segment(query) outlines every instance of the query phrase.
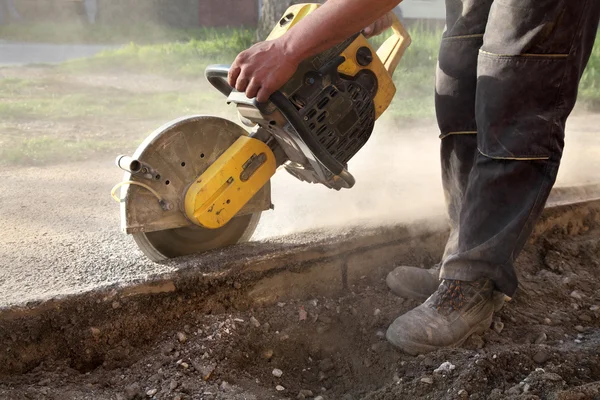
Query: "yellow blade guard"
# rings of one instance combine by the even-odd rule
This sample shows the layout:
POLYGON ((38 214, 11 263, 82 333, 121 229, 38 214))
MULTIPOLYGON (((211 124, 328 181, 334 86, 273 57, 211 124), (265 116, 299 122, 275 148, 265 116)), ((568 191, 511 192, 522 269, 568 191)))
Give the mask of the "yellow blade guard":
POLYGON ((276 162, 274 154, 266 144, 259 140, 246 136, 241 136, 190 186, 186 193, 185 200, 185 213, 192 222, 206 228, 215 229, 226 225, 254 195, 266 184, 276 171, 276 162))

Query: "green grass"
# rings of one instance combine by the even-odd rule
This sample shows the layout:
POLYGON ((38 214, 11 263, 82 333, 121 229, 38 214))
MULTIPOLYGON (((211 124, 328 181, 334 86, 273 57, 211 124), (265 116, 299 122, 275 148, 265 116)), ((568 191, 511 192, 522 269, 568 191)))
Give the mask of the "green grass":
POLYGON ((109 152, 115 153, 124 148, 131 146, 131 141, 127 140, 113 141, 90 139, 72 140, 46 136, 28 138, 14 141, 4 144, 0 147, 0 164, 21 165, 42 165, 59 162, 85 160, 94 154, 101 153, 105 154, 109 152))
POLYGON ((116 91, 114 92, 104 92, 70 93, 54 96, 28 96, 21 98, 13 98, 8 101, 3 101, 0 95, 0 118, 6 121, 28 119, 43 119, 57 121, 68 119, 83 119, 87 117, 100 118, 117 121, 121 118, 134 119, 148 118, 159 119, 168 119, 177 117, 181 115, 197 113, 201 111, 204 105, 214 100, 216 96, 209 93, 194 92, 190 93, 176 93, 172 92, 158 93, 148 93, 142 95, 116 91))
POLYGON ((600 110, 600 33, 596 38, 596 43, 593 49, 586 69, 582 77, 579 88, 578 101, 586 108, 594 110, 600 110))
POLYGON ((137 43, 131 43, 119 49, 105 51, 92 58, 68 62, 63 65, 63 69, 74 72, 79 71, 93 72, 112 70, 123 70, 166 75, 170 77, 189 78, 201 78, 207 65, 213 63, 231 63, 237 54, 253 44, 255 36, 254 30, 238 29, 226 31, 214 29, 205 29, 202 38, 196 38, 183 42, 173 42, 154 45, 141 45, 137 43))
MULTIPOLYGON (((57 82, 10 78, 0 80, 0 120, 9 123, 25 120, 41 120, 56 121, 72 119, 84 121, 89 117, 110 123, 140 120, 164 120, 183 115, 201 112, 223 96, 214 91, 132 93, 125 90, 103 87, 55 86, 57 82)), ((117 50, 106 51, 92 58, 68 62, 58 67, 58 73, 106 73, 114 70, 124 72, 157 74, 171 78, 195 80, 203 79, 205 65, 212 63, 230 63, 238 53, 251 45, 254 40, 254 31, 243 29, 221 30, 207 29, 195 33, 191 40, 148 45, 131 43, 117 50)), ((434 117, 434 73, 441 32, 416 26, 411 29, 413 44, 407 51, 394 76, 398 94, 384 117, 405 121, 434 117)), ((95 153, 118 152, 122 147, 130 148, 136 139, 86 137, 78 140, 62 138, 58 132, 44 136, 20 138, 3 142, 0 151, 0 163, 19 164, 37 164, 84 159, 95 153)), ((595 111, 600 110, 600 39, 593 51, 580 85, 579 105, 595 111)), ((151 42, 177 34, 171 32, 163 35, 148 36, 151 42)), ((376 47, 383 42, 385 36, 371 40, 376 47)), ((94 38, 101 38, 99 32, 94 38)))
POLYGON ((203 28, 179 29, 166 27, 150 23, 138 23, 130 25, 120 25, 102 24, 90 25, 82 22, 72 21, 64 21, 62 22, 43 22, 0 25, 0 39, 24 42, 74 44, 125 44, 129 43, 146 44, 154 44, 172 42, 186 42, 192 40, 205 40, 218 32, 228 36, 232 30, 228 28, 203 28))

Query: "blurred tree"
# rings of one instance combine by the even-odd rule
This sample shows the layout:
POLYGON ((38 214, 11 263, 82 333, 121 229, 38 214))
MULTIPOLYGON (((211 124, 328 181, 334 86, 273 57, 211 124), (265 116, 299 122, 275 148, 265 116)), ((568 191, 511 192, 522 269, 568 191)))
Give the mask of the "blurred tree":
POLYGON ((260 19, 257 31, 258 40, 264 40, 276 24, 284 14, 288 7, 294 4, 311 2, 314 3, 323 3, 325 0, 262 0, 262 5, 260 19))

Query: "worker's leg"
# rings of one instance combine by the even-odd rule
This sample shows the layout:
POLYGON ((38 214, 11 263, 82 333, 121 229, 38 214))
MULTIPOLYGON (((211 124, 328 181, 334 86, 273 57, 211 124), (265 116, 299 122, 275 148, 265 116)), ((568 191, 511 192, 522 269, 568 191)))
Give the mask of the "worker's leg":
POLYGON ((592 48, 598 25, 600 3, 595 0, 568 1, 560 0, 495 0, 491 9, 477 66, 477 93, 475 101, 478 151, 468 177, 458 220, 455 250, 448 246, 441 273, 442 281, 438 289, 425 303, 396 319, 387 332, 388 340, 409 353, 419 353, 459 345, 471 334, 489 326, 494 311, 499 304, 493 290, 498 288, 511 296, 518 285, 512 263, 529 235, 543 207, 555 179, 562 152, 565 121, 575 102, 578 83, 592 48))
MULTIPOLYGON (((492 0, 446 0, 446 29, 442 38, 436 75, 436 87, 435 100, 437 119, 441 134, 441 157, 443 186, 450 222, 451 232, 446 249, 446 254, 455 252, 460 211, 469 176, 475 157, 477 147, 475 111, 475 103, 477 79, 477 63, 478 51, 481 46, 492 0)), ((389 273, 386 280, 388 287, 398 296, 420 300, 424 300, 434 292, 439 284, 439 271, 430 271, 415 267, 401 266, 389 273)))
POLYGON ((478 152, 474 166, 471 170, 460 215, 456 249, 446 255, 441 272, 441 278, 472 281, 482 278, 491 278, 498 289, 511 296, 518 286, 513 263, 532 231, 534 225, 541 213, 556 177, 562 154, 565 122, 574 105, 579 81, 593 46, 600 14, 600 2, 593 0, 566 1, 560 0, 501 0, 493 3, 478 61, 476 112, 478 132, 477 140, 478 152))

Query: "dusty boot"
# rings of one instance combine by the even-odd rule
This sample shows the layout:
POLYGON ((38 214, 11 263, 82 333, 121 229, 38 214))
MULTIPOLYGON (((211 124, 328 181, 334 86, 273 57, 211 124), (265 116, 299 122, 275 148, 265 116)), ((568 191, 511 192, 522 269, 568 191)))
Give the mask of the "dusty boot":
POLYGON ((494 292, 494 285, 491 280, 484 279, 472 282, 453 280, 442 280, 436 292, 427 299, 424 303, 396 319, 387 330, 386 336, 389 342, 411 355, 423 354, 437 349, 460 346, 469 336, 475 333, 481 333, 490 327, 493 313, 501 308, 504 302, 504 295, 498 292, 494 292))
POLYGON ((426 269, 406 266, 400 266, 396 268, 387 275, 386 281, 387 285, 394 294, 400 297, 422 301, 426 300, 432 293, 434 293, 440 284, 439 275, 440 266, 438 265, 430 269, 426 269))

